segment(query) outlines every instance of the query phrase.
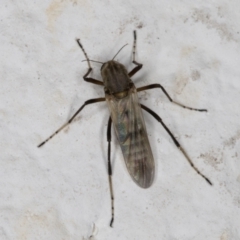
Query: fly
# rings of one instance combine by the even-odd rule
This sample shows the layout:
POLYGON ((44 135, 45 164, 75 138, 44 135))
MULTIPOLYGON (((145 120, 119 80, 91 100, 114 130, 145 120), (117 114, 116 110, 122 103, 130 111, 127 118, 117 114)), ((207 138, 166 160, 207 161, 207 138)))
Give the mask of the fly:
POLYGON ((92 70, 90 61, 97 62, 89 59, 79 39, 77 39, 77 43, 84 53, 88 66, 88 72, 82 77, 85 81, 102 86, 104 86, 105 97, 87 100, 65 124, 56 131, 48 138, 37 146, 41 147, 64 128, 71 123, 76 116, 81 112, 84 107, 90 104, 106 101, 110 112, 110 116, 108 122, 107 132, 108 150, 108 173, 111 201, 111 213, 112 215, 110 225, 112 227, 114 219, 114 199, 112 179, 111 152, 111 126, 114 126, 115 132, 121 148, 128 171, 133 181, 141 188, 149 188, 153 183, 155 172, 155 167, 154 160, 148 138, 145 124, 142 112, 142 108, 144 110, 154 117, 163 127, 168 133, 179 150, 180 150, 194 170, 208 182, 208 184, 212 185, 211 181, 197 169, 185 151, 169 129, 158 115, 146 106, 140 103, 138 97, 137 92, 143 91, 156 88, 160 88, 166 96, 170 102, 186 109, 202 112, 207 112, 207 109, 197 109, 185 106, 173 100, 161 84, 152 84, 138 88, 137 89, 131 79, 131 77, 141 69, 143 65, 135 60, 136 46, 136 31, 134 31, 133 56, 132 64, 136 65, 129 73, 124 65, 114 60, 116 56, 121 50, 121 48, 112 60, 102 63, 101 72, 103 82, 90 77, 89 76, 92 70))

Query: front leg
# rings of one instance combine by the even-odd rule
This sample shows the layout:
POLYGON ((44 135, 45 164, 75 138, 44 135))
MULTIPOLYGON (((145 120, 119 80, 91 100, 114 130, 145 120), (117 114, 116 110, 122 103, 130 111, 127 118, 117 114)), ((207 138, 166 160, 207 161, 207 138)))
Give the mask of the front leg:
POLYGON ((134 29, 134 37, 133 52, 133 59, 132 63, 138 66, 136 66, 136 67, 131 70, 128 74, 129 77, 131 77, 142 68, 143 65, 137 62, 136 62, 135 58, 136 48, 136 32, 134 29))
POLYGON ((80 39, 76 39, 77 42, 79 46, 82 50, 85 56, 86 60, 88 64, 88 69, 87 73, 83 76, 83 79, 88 82, 92 82, 91 83, 103 86, 103 82, 92 78, 87 77, 90 73, 92 70, 92 69, 89 58, 88 58, 87 54, 84 49, 81 43, 80 44, 80 39))

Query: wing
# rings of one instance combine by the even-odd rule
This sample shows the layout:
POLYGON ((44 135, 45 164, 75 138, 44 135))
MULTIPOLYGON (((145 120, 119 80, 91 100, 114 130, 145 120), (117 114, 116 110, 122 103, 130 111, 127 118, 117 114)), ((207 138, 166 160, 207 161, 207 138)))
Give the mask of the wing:
POLYGON ((117 98, 112 95, 106 95, 106 99, 111 113, 112 120, 119 143, 121 147, 124 158, 128 171, 134 182, 138 185, 143 188, 147 188, 151 186, 154 178, 155 170, 155 166, 153 157, 149 142, 147 135, 145 124, 142 113, 137 94, 137 91, 135 87, 132 87, 124 98, 117 98))

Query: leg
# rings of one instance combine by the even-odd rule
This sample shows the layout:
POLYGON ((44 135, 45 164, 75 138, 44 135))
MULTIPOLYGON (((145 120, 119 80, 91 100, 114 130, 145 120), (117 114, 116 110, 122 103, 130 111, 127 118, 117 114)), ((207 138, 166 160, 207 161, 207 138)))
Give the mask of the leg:
POLYGON ((130 71, 128 75, 130 76, 128 77, 131 77, 142 68, 143 65, 135 61, 136 45, 136 30, 134 30, 134 37, 133 52, 133 60, 132 62, 136 65, 138 65, 130 71))
POLYGON ((88 63, 88 69, 87 73, 83 76, 83 79, 88 82, 92 82, 91 83, 103 86, 103 82, 92 78, 87 77, 90 73, 92 70, 92 68, 88 57, 81 43, 80 44, 80 39, 76 39, 76 40, 78 44, 82 50, 88 63))
POLYGON ((172 139, 175 144, 178 148, 183 154, 185 156, 189 163, 199 175, 203 177, 210 185, 212 185, 211 181, 198 170, 193 163, 185 151, 181 146, 179 143, 168 128, 167 127, 159 116, 154 112, 152 110, 141 104, 141 107, 146 111, 152 115, 157 121, 161 123, 164 128, 168 133, 172 139))
POLYGON ((197 109, 189 107, 188 107, 177 102, 172 100, 172 99, 162 85, 158 84, 152 84, 150 85, 149 85, 138 88, 137 89, 138 92, 150 89, 157 88, 161 88, 161 89, 167 97, 169 100, 170 101, 175 104, 182 107, 187 109, 192 110, 203 112, 205 111, 206 112, 208 111, 205 109, 197 109))
POLYGON ((109 118, 107 130, 107 134, 108 148, 108 173, 109 183, 110 191, 111 201, 111 205, 112 217, 110 222, 110 226, 111 228, 114 220, 114 197, 113 193, 112 178, 112 173, 111 158, 110 160, 111 154, 111 127, 112 121, 110 116, 109 118))
POLYGON ((94 99, 91 99, 86 101, 77 111, 70 119, 70 120, 61 127, 56 131, 48 138, 40 144, 37 146, 40 147, 42 146, 47 142, 53 137, 57 134, 64 128, 72 122, 73 120, 86 105, 99 102, 105 101, 105 98, 98 98, 94 99))
POLYGON ((92 233, 89 238, 89 240, 93 239, 94 237, 96 228, 94 222, 93 225, 92 233))

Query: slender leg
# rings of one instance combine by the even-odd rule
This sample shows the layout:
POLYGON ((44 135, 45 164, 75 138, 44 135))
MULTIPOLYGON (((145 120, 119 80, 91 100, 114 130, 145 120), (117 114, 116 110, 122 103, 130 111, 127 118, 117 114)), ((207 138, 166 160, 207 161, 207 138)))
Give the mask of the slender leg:
POLYGON ((179 142, 176 139, 168 128, 164 123, 160 117, 157 114, 147 107, 145 105, 141 104, 141 107, 150 114, 159 122, 161 123, 164 128, 168 133, 171 137, 173 141, 178 148, 183 154, 185 156, 189 163, 199 175, 203 177, 210 185, 212 185, 211 181, 198 170, 193 163, 185 151, 181 146, 179 142))
POLYGON ((56 131, 53 134, 40 144, 37 146, 40 147, 42 146, 47 142, 57 134, 64 128, 72 122, 73 120, 80 112, 86 105, 95 103, 105 101, 105 98, 98 98, 94 99, 91 99, 86 101, 76 112, 70 119, 70 120, 61 127, 56 131))
POLYGON ((112 178, 112 172, 111 159, 111 127, 112 121, 110 116, 109 118, 107 132, 108 149, 108 169, 109 185, 110 189, 111 203, 112 219, 111 217, 110 225, 112 228, 112 226, 114 219, 114 197, 113 193, 112 178))
POLYGON ((161 89, 167 97, 169 100, 170 101, 175 104, 182 107, 187 109, 192 110, 203 112, 207 112, 207 110, 205 109, 197 109, 189 107, 188 107, 177 102, 173 100, 172 99, 162 85, 158 84, 153 84, 149 85, 138 88, 137 89, 138 92, 151 89, 156 88, 161 88, 161 89))
POLYGON ((112 176, 112 172, 111 159, 111 127, 112 121, 110 116, 109 118, 107 130, 107 134, 108 148, 108 173, 109 183, 110 191, 111 201, 111 205, 112 217, 110 222, 110 226, 111 228, 114 220, 114 197, 113 193, 112 176))
POLYGON ((76 39, 76 40, 78 44, 82 50, 84 54, 88 64, 88 70, 87 72, 83 77, 84 80, 91 83, 103 86, 103 82, 92 78, 87 77, 90 73, 92 70, 92 68, 88 57, 87 54, 84 49, 81 43, 80 44, 80 39, 76 39))
POLYGON ((89 238, 89 240, 93 239, 93 238, 95 234, 94 235, 96 228, 96 227, 94 223, 93 222, 93 226, 92 233, 89 238))
POLYGON ((131 77, 142 68, 143 65, 135 61, 136 45, 136 39, 137 39, 136 35, 136 31, 134 29, 134 36, 133 51, 133 60, 132 62, 136 65, 138 65, 134 68, 128 73, 129 77, 131 77))

